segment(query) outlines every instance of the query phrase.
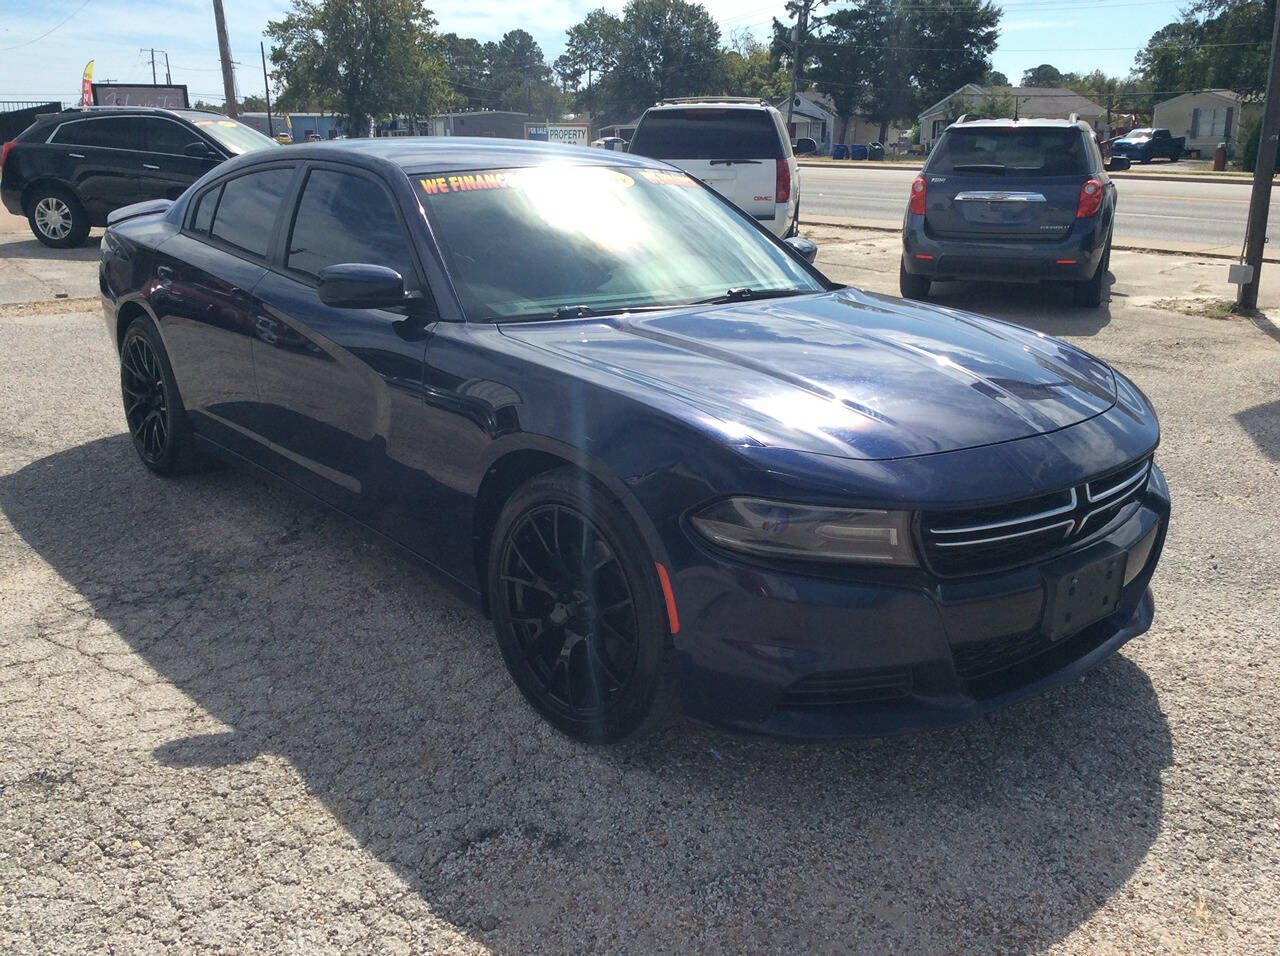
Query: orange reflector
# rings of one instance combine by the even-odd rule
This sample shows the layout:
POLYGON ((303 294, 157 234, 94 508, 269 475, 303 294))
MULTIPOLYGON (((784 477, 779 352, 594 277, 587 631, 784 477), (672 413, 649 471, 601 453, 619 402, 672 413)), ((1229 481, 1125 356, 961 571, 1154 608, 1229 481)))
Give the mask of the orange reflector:
POLYGON ((1073 265, 1077 264, 1077 259, 1058 259, 1055 264, 1062 265, 1073 265))
POLYGON ((917 253, 914 257, 918 260, 933 260, 934 256, 927 254, 921 254, 917 253))
POLYGON ((676 605, 667 570, 661 563, 654 562, 656 567, 662 589, 669 621, 670 634, 678 634, 680 626, 676 605))

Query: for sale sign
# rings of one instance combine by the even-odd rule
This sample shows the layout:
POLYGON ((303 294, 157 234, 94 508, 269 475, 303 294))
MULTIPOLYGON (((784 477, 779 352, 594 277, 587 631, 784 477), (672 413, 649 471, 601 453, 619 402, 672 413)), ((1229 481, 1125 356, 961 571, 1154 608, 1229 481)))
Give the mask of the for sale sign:
POLYGON ((564 124, 549 124, 545 125, 525 124, 526 139, 575 146, 588 146, 590 139, 590 128, 586 125, 564 124))

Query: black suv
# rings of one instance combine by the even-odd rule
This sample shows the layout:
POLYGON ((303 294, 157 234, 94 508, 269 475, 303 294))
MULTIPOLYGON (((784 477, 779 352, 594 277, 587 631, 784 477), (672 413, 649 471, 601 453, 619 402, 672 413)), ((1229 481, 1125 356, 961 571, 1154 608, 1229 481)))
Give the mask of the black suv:
POLYGON ((962 120, 946 128, 912 187, 904 221, 900 287, 903 297, 926 298, 932 282, 956 279, 1063 283, 1072 289, 1077 304, 1093 308, 1100 304, 1106 291, 1116 194, 1107 172, 1129 168, 1129 160, 1118 157, 1104 163, 1092 130, 1084 123, 1062 120, 962 120))
POLYGON ((44 115, 5 146, 0 157, 0 200, 9 212, 27 217, 37 239, 51 247, 71 247, 83 243, 91 226, 104 226, 110 210, 149 199, 175 199, 192 183, 226 158, 253 150, 278 146, 272 139, 219 113, 151 108, 94 107, 44 115))

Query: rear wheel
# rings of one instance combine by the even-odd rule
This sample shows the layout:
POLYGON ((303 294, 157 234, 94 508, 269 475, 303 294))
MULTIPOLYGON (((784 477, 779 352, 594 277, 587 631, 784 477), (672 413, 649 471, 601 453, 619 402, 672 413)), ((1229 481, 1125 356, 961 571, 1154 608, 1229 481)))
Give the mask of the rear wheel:
POLYGON ((900 262, 900 293, 902 297, 910 299, 921 300, 928 298, 931 286, 931 280, 926 276, 911 274, 906 270, 904 262, 900 262))
POLYGON ((509 670, 525 698, 550 723, 569 736, 588 743, 609 743, 663 725, 674 707, 673 668, 665 613, 648 548, 620 504, 603 488, 581 473, 568 469, 537 476, 511 496, 498 519, 489 553, 488 590, 498 643, 509 670))
POLYGON ((127 329, 121 348, 121 389, 127 424, 137 453, 146 467, 157 474, 171 476, 194 470, 200 461, 189 422, 176 385, 168 358, 158 332, 149 318, 139 316, 127 329))
POLYGON ((67 248, 81 245, 85 240, 90 229, 87 215, 78 200, 67 191, 56 187, 40 187, 28 202, 28 220, 33 233, 40 242, 53 248, 67 248))
POLYGON ((1111 246, 1111 241, 1109 237, 1102 258, 1092 278, 1076 284, 1073 290, 1073 296, 1075 304, 1080 307, 1093 308, 1100 306, 1106 294, 1111 246))

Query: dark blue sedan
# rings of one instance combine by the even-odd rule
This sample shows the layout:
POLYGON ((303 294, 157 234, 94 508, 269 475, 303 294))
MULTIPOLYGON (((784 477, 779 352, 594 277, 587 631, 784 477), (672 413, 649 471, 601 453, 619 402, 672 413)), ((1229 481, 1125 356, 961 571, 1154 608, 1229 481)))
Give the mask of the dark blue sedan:
POLYGON ((1151 404, 1124 376, 1072 346, 1012 325, 833 284, 811 266, 812 244, 779 240, 685 173, 640 157, 519 142, 402 139, 306 145, 231 159, 177 199, 118 210, 104 238, 100 275, 106 323, 120 355, 124 413, 140 458, 151 471, 170 476, 222 458, 298 488, 401 544, 489 614, 514 681, 534 708, 567 735, 610 742, 659 723, 678 699, 692 717, 721 725, 795 736, 878 734, 954 723, 1079 675, 1150 626, 1154 606, 1148 588, 1165 537, 1170 497, 1152 457, 1160 434, 1151 404))

